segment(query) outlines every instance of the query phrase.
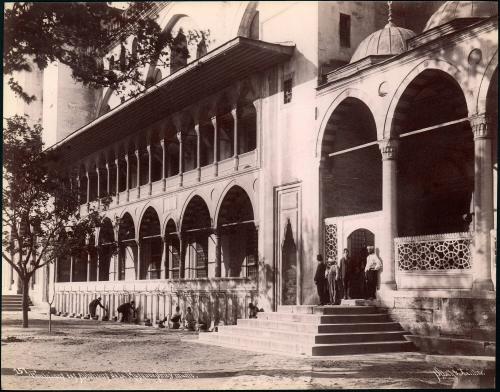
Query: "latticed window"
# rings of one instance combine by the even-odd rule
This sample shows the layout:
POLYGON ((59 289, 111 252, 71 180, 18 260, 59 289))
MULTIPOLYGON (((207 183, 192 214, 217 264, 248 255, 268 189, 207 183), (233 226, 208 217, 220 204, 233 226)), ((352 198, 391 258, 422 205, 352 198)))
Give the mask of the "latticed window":
POLYGON ((180 278, 180 256, 178 248, 176 246, 172 245, 170 248, 171 262, 171 278, 176 279, 180 278))
POLYGON ((246 265, 246 276, 251 279, 257 279, 258 275, 258 231, 253 227, 250 228, 247 238, 246 265))
POLYGON ((195 251, 195 274, 196 278, 206 278, 208 275, 208 261, 206 249, 200 242, 196 242, 194 247, 195 251))

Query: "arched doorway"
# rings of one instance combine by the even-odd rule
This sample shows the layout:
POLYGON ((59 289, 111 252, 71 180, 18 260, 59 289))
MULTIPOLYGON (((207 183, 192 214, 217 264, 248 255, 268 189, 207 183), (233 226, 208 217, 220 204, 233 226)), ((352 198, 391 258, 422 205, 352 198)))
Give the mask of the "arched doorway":
POLYGON ((381 156, 377 141, 376 123, 370 110, 360 99, 349 97, 340 103, 330 117, 325 130, 322 143, 320 175, 322 218, 346 216, 382 210, 382 167, 381 156))
POLYGON ((118 251, 119 264, 118 275, 119 280, 136 280, 136 263, 138 251, 137 245, 135 239, 135 228, 133 220, 129 213, 125 213, 119 222, 118 241, 119 250, 118 251))
POLYGON ((161 263, 163 248, 161 236, 161 228, 159 218, 154 208, 148 207, 145 212, 142 219, 139 230, 140 262, 140 266, 139 279, 160 279, 161 275, 161 263))
POLYGON ((205 202, 200 196, 196 195, 189 202, 187 206, 182 220, 181 231, 182 245, 181 250, 180 278, 206 278, 208 275, 208 244, 209 236, 212 230, 210 214, 207 206, 205 202))
POLYGON ((366 265, 366 259, 368 255, 367 246, 375 246, 375 238, 374 233, 366 229, 357 229, 350 234, 347 238, 347 246, 351 260, 352 265, 351 286, 349 295, 353 298, 364 298, 364 269, 366 265))
POLYGON ((112 258, 114 243, 114 236, 112 224, 109 219, 105 219, 99 233, 99 244, 98 248, 99 266, 99 280, 104 281, 115 280, 114 271, 115 273, 115 268, 112 264, 112 258))
POLYGON ((398 225, 398 236, 408 236, 461 232, 470 230, 472 196, 474 188, 474 148, 473 137, 468 119, 468 112, 463 92, 457 82, 447 73, 437 70, 425 70, 410 83, 398 102, 393 124, 393 137, 399 136, 400 141, 397 176, 398 201, 397 205, 398 225))
POLYGON ((244 277, 257 278, 257 231, 255 226, 253 208, 250 199, 245 191, 240 186, 233 186, 226 194, 221 204, 217 222, 217 229, 220 233, 220 237, 222 253, 222 276, 235 277, 244 277))

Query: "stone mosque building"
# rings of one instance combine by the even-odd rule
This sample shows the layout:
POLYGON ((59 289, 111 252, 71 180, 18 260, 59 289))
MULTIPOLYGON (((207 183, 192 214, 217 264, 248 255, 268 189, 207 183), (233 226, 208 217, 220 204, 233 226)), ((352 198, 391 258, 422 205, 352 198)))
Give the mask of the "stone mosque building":
MULTIPOLYGON (((161 320, 178 305, 230 325, 247 316, 250 301, 267 311, 278 311, 278 306, 318 304, 314 277, 317 253, 329 260, 339 260, 345 247, 356 261, 364 258, 367 245, 373 245, 383 264, 376 303, 388 309, 404 328, 422 336, 460 336, 471 339, 494 340, 496 311, 496 233, 498 81, 498 30, 497 3, 476 1, 386 2, 157 2, 150 10, 162 28, 176 37, 169 67, 152 66, 143 71, 151 86, 140 95, 121 104, 114 91, 86 90, 71 80, 70 71, 57 63, 27 81, 44 97, 39 112, 54 145, 77 176, 81 194, 81 213, 109 194, 112 198, 105 225, 90 239, 91 251, 78 257, 69 257, 36 274, 33 302, 44 301, 55 292, 55 309, 70 314, 85 314, 90 300, 99 295, 114 317, 119 304, 134 298, 140 319, 161 320), (210 30, 210 35, 197 43, 187 43, 186 30, 210 30), (118 246, 117 255, 108 251, 115 242, 118 246)), ((117 46, 103 62, 112 68, 125 59, 117 46)), ((14 289, 15 279, 4 276, 4 285, 14 289)), ((127 41, 133 52, 134 36, 127 41)))

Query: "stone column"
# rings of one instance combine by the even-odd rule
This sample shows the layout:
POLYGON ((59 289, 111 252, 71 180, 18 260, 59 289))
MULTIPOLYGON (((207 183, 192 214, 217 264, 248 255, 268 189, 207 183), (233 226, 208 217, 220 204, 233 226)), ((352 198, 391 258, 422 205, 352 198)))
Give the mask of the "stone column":
POLYGON ((109 162, 106 162, 105 167, 106 167, 107 177, 107 188, 106 192, 107 192, 106 196, 109 196, 110 194, 110 171, 109 162))
POLYGON ((162 237, 162 248, 161 269, 161 274, 160 278, 163 279, 167 279, 168 275, 168 264, 167 266, 168 257, 167 259, 168 243, 166 237, 162 237))
POLYGON ((73 278, 74 262, 74 256, 70 256, 70 282, 73 282, 73 278))
POLYGON ((165 140, 163 139, 162 138, 160 142, 162 149, 162 180, 163 185, 162 187, 164 193, 166 190, 166 149, 165 140))
POLYGON ((388 289, 392 290, 396 289, 395 272, 394 237, 397 237, 397 161, 398 140, 393 139, 385 139, 380 142, 379 146, 382 156, 382 204, 383 214, 382 225, 383 227, 379 235, 380 239, 376 245, 379 249, 379 255, 383 264, 383 268, 380 277, 381 289, 388 289))
POLYGON ((219 229, 215 229, 215 264, 216 262, 215 271, 215 276, 217 277, 221 277, 221 234, 219 229))
POLYGON ((139 280, 141 279, 141 242, 140 237, 137 241, 136 239, 137 247, 137 268, 136 279, 139 280))
POLYGON ((99 208, 100 202, 100 170, 97 164, 96 166, 97 184, 97 204, 99 208))
POLYGON ((87 183, 87 191, 86 200, 87 208, 87 212, 89 212, 90 208, 90 176, 88 171, 86 171, 87 183))
POLYGON ((196 153, 197 171, 197 181, 200 181, 201 177, 201 159, 200 161, 201 153, 200 155, 201 149, 201 139, 199 123, 194 126, 194 128, 197 138, 197 149, 196 153))
POLYGON ((234 171, 238 170, 239 159, 238 154, 238 122, 237 109, 235 108, 231 110, 231 113, 234 121, 233 136, 233 155, 234 167, 234 171))
POLYGON ((78 212, 81 213, 81 183, 79 174, 76 178, 77 183, 78 195, 78 212))
POLYGON ((119 184, 120 186, 119 179, 120 175, 119 168, 119 158, 117 158, 115 159, 116 171, 116 204, 119 204, 119 184))
POLYGON ((180 130, 176 135, 179 142, 179 186, 182 186, 183 182, 183 148, 182 137, 182 133, 180 130))
POLYGON ((211 118, 211 119, 214 131, 214 153, 213 151, 214 158, 213 162, 214 170, 214 176, 218 176, 218 156, 217 158, 218 152, 218 138, 217 121, 217 117, 215 116, 211 118))
POLYGON ((130 170, 129 157, 128 153, 126 153, 124 159, 125 157, 126 165, 126 201, 129 201, 129 196, 130 190, 129 192, 130 180, 130 170))
POLYGON ((140 163, 140 151, 137 149, 136 148, 135 152, 137 168, 136 167, 137 179, 137 198, 140 198, 140 180, 141 182, 140 173, 140 168, 141 170, 140 163))
POLYGON ((152 162, 151 145, 149 144, 147 145, 148 159, 148 186, 149 190, 148 191, 148 195, 151 195, 152 193, 152 162))
POLYGON ((492 147, 491 133, 484 114, 471 117, 470 121, 474 137, 474 160, 475 164, 474 181, 474 234, 472 252, 473 290, 484 290, 491 291, 494 289, 491 277, 491 263, 490 232, 493 227, 494 216, 493 207, 493 196, 492 147))
POLYGON ((184 254, 183 237, 181 233, 180 232, 178 236, 179 238, 179 255, 180 259, 179 268, 179 276, 180 278, 184 278, 185 276, 185 259, 184 254))
POLYGON ((99 248, 96 246, 94 250, 96 253, 96 281, 100 281, 100 276, 99 272, 100 268, 100 255, 99 248))
POLYGON ((91 281, 90 280, 90 268, 91 260, 91 256, 90 252, 87 251, 87 282, 91 281))

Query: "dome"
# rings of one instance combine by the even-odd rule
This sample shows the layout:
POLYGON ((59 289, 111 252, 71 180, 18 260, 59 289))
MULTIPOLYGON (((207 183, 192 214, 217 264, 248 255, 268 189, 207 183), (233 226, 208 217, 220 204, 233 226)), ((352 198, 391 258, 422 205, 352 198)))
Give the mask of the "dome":
POLYGON ((373 33, 364 39, 359 45, 353 55, 350 62, 353 63, 368 56, 377 55, 396 55, 402 53, 407 50, 406 40, 417 35, 411 30, 395 26, 393 23, 389 22, 384 28, 373 33))
POLYGON ((499 14, 498 13, 498 7, 497 2, 487 1, 447 1, 430 17, 424 29, 426 31, 446 23, 452 20, 460 18, 484 18, 499 14))

